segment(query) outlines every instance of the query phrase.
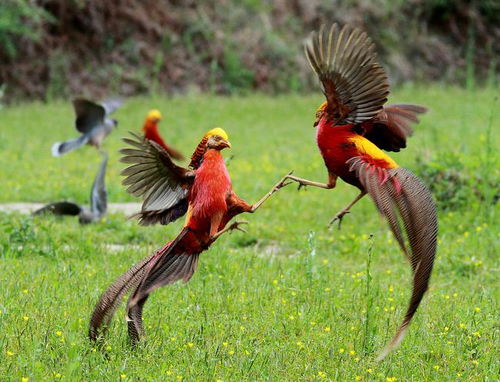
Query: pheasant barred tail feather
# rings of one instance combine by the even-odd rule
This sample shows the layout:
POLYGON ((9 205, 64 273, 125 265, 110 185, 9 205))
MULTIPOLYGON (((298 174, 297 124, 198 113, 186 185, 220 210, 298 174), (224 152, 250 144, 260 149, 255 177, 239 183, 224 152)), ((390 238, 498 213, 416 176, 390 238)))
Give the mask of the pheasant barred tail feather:
POLYGON ((185 227, 175 239, 158 252, 158 256, 150 264, 147 271, 143 276, 140 283, 130 297, 127 306, 127 317, 129 333, 132 343, 136 343, 140 338, 143 332, 142 319, 142 312, 145 301, 153 291, 163 286, 168 285, 180 280, 184 282, 188 282, 194 273, 197 267, 199 257, 199 253, 189 254, 183 252, 179 245, 189 232, 189 228, 185 227))
POLYGON ((151 260, 158 254, 154 253, 132 267, 117 279, 102 295, 95 307, 90 321, 89 334, 89 339, 96 341, 101 330, 105 331, 123 297, 129 290, 137 287, 145 273, 151 260))
POLYGON ((374 44, 364 31, 344 25, 341 29, 338 24, 334 24, 328 29, 323 25, 318 32, 313 32, 310 37, 305 43, 305 52, 311 66, 321 82, 328 104, 327 111, 337 124, 359 123, 370 119, 382 110, 382 106, 387 100, 389 83, 385 71, 375 60, 374 44))
POLYGON ((375 169, 360 156, 349 160, 351 170, 356 172, 361 182, 374 201, 382 215, 386 217, 391 229, 403 251, 409 258, 413 274, 413 289, 409 305, 402 323, 393 339, 380 354, 378 360, 382 359, 401 342, 414 315, 428 287, 436 252, 438 227, 436 209, 432 196, 424 183, 409 171, 400 167, 387 170, 383 169, 375 169), (406 234, 406 241, 403 237, 399 220, 401 220, 406 234))
MULTIPOLYGON (((185 282, 189 281, 197 267, 199 253, 193 254, 185 253, 180 246, 186 236, 190 231, 189 227, 184 227, 177 237, 158 252, 158 256, 150 265, 140 284, 134 292, 129 300, 128 305, 129 308, 158 288, 172 283, 179 280, 183 280, 185 282)), ((190 241, 193 237, 188 237, 185 241, 190 241)))
POLYGON ((154 264, 150 272, 144 275, 141 284, 131 296, 127 305, 127 312, 128 330, 130 338, 133 344, 137 342, 143 334, 142 312, 145 303, 151 293, 155 290, 163 286, 171 284, 177 281, 181 280, 185 283, 189 281, 197 268, 199 254, 171 254, 166 256, 158 267, 154 264))

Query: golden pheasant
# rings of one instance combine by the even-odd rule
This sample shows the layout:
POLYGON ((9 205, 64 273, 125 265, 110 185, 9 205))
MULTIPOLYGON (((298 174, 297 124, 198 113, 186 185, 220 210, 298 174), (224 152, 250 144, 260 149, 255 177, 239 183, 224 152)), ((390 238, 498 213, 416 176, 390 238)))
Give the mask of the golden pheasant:
POLYGON ((178 160, 184 159, 184 156, 177 150, 166 144, 160 134, 158 130, 158 124, 161 120, 162 116, 159 110, 154 109, 149 111, 146 117, 143 127, 144 137, 155 142, 159 145, 169 154, 171 158, 178 160))
POLYGON ((382 359, 401 342, 428 286, 436 251, 437 235, 437 223, 436 208, 431 195, 424 183, 409 171, 401 167, 383 151, 398 151, 406 146, 406 138, 412 133, 411 124, 418 122, 417 115, 426 111, 424 107, 408 104, 384 106, 389 92, 389 84, 385 71, 376 61, 376 54, 371 39, 361 30, 345 26, 340 28, 336 23, 329 28, 322 27, 318 32, 313 32, 305 44, 305 52, 311 66, 319 78, 326 100, 317 110, 315 123, 317 144, 328 171, 328 182, 324 184, 289 175, 289 179, 299 182, 300 186, 313 186, 329 189, 334 188, 338 177, 361 190, 360 194, 345 208, 335 215, 330 224, 342 218, 356 202, 368 193, 381 213, 387 220, 398 243, 410 262, 413 274, 413 292, 404 320, 390 343, 377 358, 382 359), (402 232, 406 231, 406 240, 402 232))
POLYGON ((233 217, 244 212, 253 213, 276 191, 284 185, 285 177, 278 183, 256 204, 250 205, 236 195, 232 189, 230 178, 220 151, 231 146, 224 130, 217 128, 207 133, 195 152, 195 156, 200 156, 201 162, 195 169, 189 170, 175 165, 165 150, 155 142, 134 135, 135 139, 124 139, 132 148, 121 149, 123 162, 133 164, 121 173, 126 176, 123 183, 130 186, 127 191, 144 199, 143 209, 138 216, 145 224, 157 223, 168 224, 187 212, 184 226, 178 236, 163 247, 131 268, 121 276, 104 292, 93 313, 90 324, 89 337, 94 340, 98 337, 99 330, 110 322, 113 314, 122 298, 129 290, 134 289, 127 303, 127 318, 130 338, 133 344, 143 335, 142 318, 142 309, 150 293, 162 286, 167 285, 179 280, 189 281, 197 267, 199 255, 205 250, 223 233, 235 229, 243 230, 239 227, 243 222, 236 222, 226 226, 233 217))

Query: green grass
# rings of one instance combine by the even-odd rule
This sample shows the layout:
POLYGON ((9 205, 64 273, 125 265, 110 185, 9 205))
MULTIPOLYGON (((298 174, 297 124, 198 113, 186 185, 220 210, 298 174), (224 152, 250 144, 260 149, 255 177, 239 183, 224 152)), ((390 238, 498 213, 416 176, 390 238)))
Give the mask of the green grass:
MULTIPOLYGON (((5 381, 79 380, 112 381, 242 380, 425 381, 492 381, 498 379, 498 215, 490 197, 483 200, 474 193, 463 210, 440 212, 439 248, 432 284, 401 347, 380 364, 374 361, 375 355, 393 335, 405 312, 410 290, 410 269, 369 198, 362 200, 344 220, 341 231, 325 229, 328 219, 356 195, 357 190, 341 182, 335 190, 310 189, 298 192, 292 185, 278 193, 254 216, 244 217, 250 222, 247 234, 237 233, 223 237, 202 256, 199 269, 189 283, 162 288, 151 297, 145 309, 146 340, 135 351, 128 346, 123 306, 117 313, 102 350, 86 339, 89 316, 101 292, 124 270, 175 236, 183 222, 164 227, 142 227, 118 214, 92 226, 80 227, 75 219, 34 218, 0 213, 0 374, 5 381), (104 244, 132 244, 140 247, 116 252, 108 251, 104 244)), ((131 98, 116 115, 121 124, 104 145, 111 155, 107 180, 110 202, 133 201, 120 184, 118 154, 125 131, 138 129, 147 110, 154 107, 165 113, 161 129, 167 140, 189 154, 204 132, 215 125, 224 126, 234 147, 224 155, 235 155, 228 165, 236 192, 250 202, 254 202, 291 168, 299 176, 326 181, 326 172, 314 142, 313 114, 322 96, 260 96, 217 98, 202 95, 176 98, 131 98)), ((100 158, 90 146, 57 159, 50 156, 51 143, 74 136, 72 107, 66 102, 14 106, 2 110, 0 136, 0 201, 48 202, 66 198, 87 204, 89 189, 100 158)), ((439 155, 456 154, 464 161, 464 173, 472 179, 498 184, 498 101, 493 100, 499 89, 473 91, 436 87, 405 87, 394 92, 392 101, 421 103, 430 107, 405 151, 392 155, 401 165, 415 170, 417 157, 427 161, 439 155)))

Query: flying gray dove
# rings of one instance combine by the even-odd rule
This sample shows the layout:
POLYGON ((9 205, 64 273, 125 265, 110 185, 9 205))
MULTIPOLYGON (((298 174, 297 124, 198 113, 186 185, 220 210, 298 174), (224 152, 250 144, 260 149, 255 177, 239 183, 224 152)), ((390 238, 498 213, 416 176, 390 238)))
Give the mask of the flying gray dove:
POLYGON ((107 100, 99 104, 89 100, 81 98, 77 98, 73 100, 76 117, 75 127, 81 134, 78 138, 72 139, 62 142, 57 142, 52 145, 52 155, 56 157, 60 156, 81 146, 87 144, 95 146, 99 151, 103 141, 118 124, 117 119, 108 118, 113 112, 121 106, 122 100, 117 98, 107 100))
POLYGON ((33 215, 40 215, 46 213, 51 213, 58 216, 65 215, 79 216, 79 222, 82 224, 87 224, 95 222, 101 219, 106 214, 107 208, 107 192, 105 186, 105 175, 108 158, 107 152, 103 152, 103 159, 101 163, 97 174, 92 185, 90 197, 90 209, 88 209, 75 203, 66 201, 51 203, 34 212, 33 215))

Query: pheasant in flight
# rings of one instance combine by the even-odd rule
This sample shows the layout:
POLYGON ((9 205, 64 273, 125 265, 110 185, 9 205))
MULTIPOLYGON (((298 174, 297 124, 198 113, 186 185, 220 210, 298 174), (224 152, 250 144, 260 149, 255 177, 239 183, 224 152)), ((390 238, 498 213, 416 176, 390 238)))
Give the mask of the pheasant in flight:
POLYGON ((386 219, 401 249, 410 261, 413 274, 413 291, 404 320, 390 343, 380 354, 378 359, 382 359, 401 342, 428 286, 436 251, 437 237, 437 223, 436 208, 430 192, 424 183, 408 170, 401 167, 384 151, 398 151, 406 146, 406 138, 413 133, 410 124, 418 122, 417 115, 426 111, 424 107, 406 104, 384 106, 389 92, 388 78, 383 68, 377 63, 374 45, 365 32, 348 26, 340 28, 336 23, 329 28, 321 27, 318 32, 313 32, 305 44, 305 52, 312 68, 319 78, 326 101, 317 109, 315 123, 317 144, 328 172, 328 183, 323 183, 302 179, 291 175, 287 177, 302 186, 313 186, 328 189, 335 188, 337 177, 358 188, 361 192, 351 203, 334 216, 330 223, 341 220, 351 207, 365 195, 369 194, 379 211, 386 219))

